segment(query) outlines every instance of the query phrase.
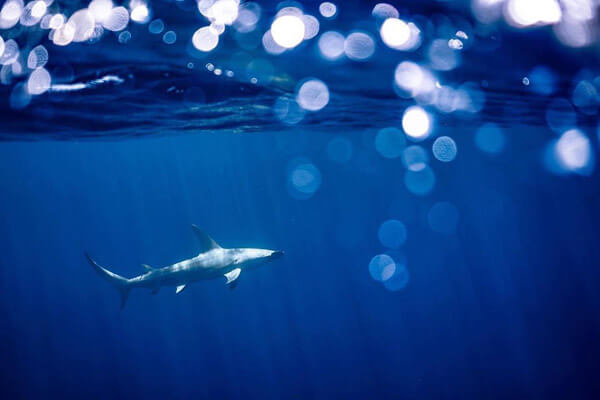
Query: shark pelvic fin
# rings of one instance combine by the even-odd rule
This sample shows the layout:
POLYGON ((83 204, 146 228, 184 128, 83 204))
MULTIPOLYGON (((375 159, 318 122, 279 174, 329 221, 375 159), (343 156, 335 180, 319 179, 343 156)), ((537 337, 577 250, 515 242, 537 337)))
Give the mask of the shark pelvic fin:
POLYGON ((192 228, 196 235, 199 240, 201 248, 201 252, 206 252, 215 249, 221 248, 210 236, 203 231, 196 225, 192 223, 192 228))
POLYGON ((177 286, 176 290, 176 294, 180 293, 181 292, 186 288, 186 284, 181 285, 177 286))
POLYGON ((145 272, 149 272, 153 270, 153 269, 155 269, 150 266, 146 264, 141 264, 141 266, 147 271, 145 272))
POLYGON ((230 284, 238 279, 239 275, 240 277, 241 269, 239 268, 237 268, 225 274, 224 275, 226 279, 227 279, 226 284, 230 284))

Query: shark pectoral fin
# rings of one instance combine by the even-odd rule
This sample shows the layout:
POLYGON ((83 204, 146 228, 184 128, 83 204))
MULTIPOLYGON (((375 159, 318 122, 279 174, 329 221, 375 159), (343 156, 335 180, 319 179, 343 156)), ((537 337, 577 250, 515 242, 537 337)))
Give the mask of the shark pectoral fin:
POLYGON ((210 236, 203 231, 196 225, 192 223, 192 227, 198 238, 201 246, 200 252, 206 252, 215 249, 221 248, 210 236))
POLYGON ((224 275, 226 279, 227 279, 226 284, 230 284, 233 282, 240 276, 241 270, 240 268, 237 268, 225 274, 224 275))
POLYGON ((155 269, 150 266, 146 264, 141 264, 144 269, 148 272, 153 271, 151 270, 155 269))
POLYGON ((177 286, 176 290, 176 294, 177 294, 184 290, 187 284, 185 284, 177 286))

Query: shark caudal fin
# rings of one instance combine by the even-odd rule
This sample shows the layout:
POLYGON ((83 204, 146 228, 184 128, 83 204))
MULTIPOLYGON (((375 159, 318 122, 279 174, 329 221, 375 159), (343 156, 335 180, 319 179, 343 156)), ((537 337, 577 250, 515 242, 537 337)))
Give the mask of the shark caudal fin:
POLYGON ((127 300, 129 294, 130 288, 128 285, 130 280, 126 278, 112 272, 104 268, 94 261, 86 251, 85 255, 88 260, 94 269, 102 278, 108 282, 120 292, 121 296, 121 309, 123 309, 127 300))

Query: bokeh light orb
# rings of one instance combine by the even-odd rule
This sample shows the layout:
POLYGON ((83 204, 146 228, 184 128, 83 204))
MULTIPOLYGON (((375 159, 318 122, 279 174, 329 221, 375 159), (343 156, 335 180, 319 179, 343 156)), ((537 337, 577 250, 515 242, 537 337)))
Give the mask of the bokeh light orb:
POLYGON ((427 217, 430 228, 436 233, 449 234, 455 232, 459 219, 459 215, 458 211, 454 205, 448 202, 438 202, 432 206, 428 213, 427 217))
POLYGON ((547 124, 554 132, 559 133, 563 132, 566 130, 576 125, 577 117, 574 109, 569 101, 563 98, 556 98, 547 107, 545 115, 547 124))
POLYGON ((411 106, 405 110, 402 119, 402 126, 406 134, 413 140, 424 140, 429 136, 432 130, 432 118, 421 106, 411 106))
POLYGON ((404 182, 406 187, 408 191, 416 195, 420 196, 424 196, 428 194, 433 190, 435 183, 435 175, 432 169, 428 166, 420 170, 416 171, 409 170, 405 172, 404 178, 404 182))
POLYGON ((297 199, 307 199, 313 196, 313 194, 317 191, 321 184, 321 174, 318 168, 312 163, 307 160, 299 159, 293 161, 288 178, 288 186, 291 196, 297 199))
POLYGON ((384 222, 380 227, 378 231, 378 237, 381 244, 385 247, 391 249, 397 249, 405 243, 407 236, 407 231, 405 225, 400 221, 391 219, 384 222))
POLYGON ((319 11, 322 16, 327 19, 331 19, 335 17, 337 14, 337 7, 334 3, 330 2, 324 2, 319 5, 319 11))
POLYGON ((318 111, 324 108, 328 104, 330 96, 328 88, 325 83, 317 79, 309 79, 302 83, 297 91, 296 100, 303 109, 310 111, 318 111))
POLYGON ((380 29, 380 34, 383 42, 389 47, 395 49, 399 49, 403 46, 409 41, 411 33, 408 24, 402 20, 397 18, 389 18, 385 20, 380 29))
POLYGON ((387 158, 396 158, 401 155, 406 145, 405 135, 399 129, 392 127, 380 129, 375 138, 375 147, 378 153, 387 158))
POLYGON ((380 254, 373 257, 370 262, 368 267, 370 275, 374 280, 378 281, 383 282, 391 278, 394 274, 396 267, 394 260, 389 255, 385 254, 380 254))
POLYGON ((496 123, 485 123, 479 128, 475 134, 475 142, 477 147, 482 151, 489 154, 498 154, 504 150, 506 140, 502 130, 496 123))
POLYGON ((454 160, 457 154, 457 146, 454 140, 447 136, 442 136, 437 138, 434 142, 432 146, 432 151, 436 159, 443 162, 449 162, 454 160))
POLYGON ((396 263, 394 274, 390 278, 383 282, 384 287, 391 292, 404 290, 408 284, 410 279, 410 275, 408 270, 404 264, 396 263))
POLYGON ((427 152, 422 146, 416 145, 412 145, 403 150, 402 156, 402 160, 405 168, 411 171, 420 171, 424 169, 427 165, 429 161, 429 157, 427 152))
POLYGON ((375 52, 375 42, 369 33, 358 31, 360 32, 353 32, 346 37, 344 44, 344 52, 349 59, 356 61, 364 61, 369 59, 375 52))
POLYGON ((372 10, 372 16, 380 20, 384 20, 392 18, 398 18, 399 14, 398 10, 393 6, 387 3, 377 3, 372 10))
POLYGON ((296 47, 304 40, 305 32, 305 26, 301 17, 294 15, 283 15, 276 18, 274 22, 272 23, 270 31, 274 41, 279 45, 285 48, 290 49, 296 47))
POLYGON ((555 151, 557 160, 562 168, 567 171, 579 173, 587 173, 593 165, 593 154, 590 140, 584 133, 577 129, 572 129, 563 133, 555 145, 555 151))
POLYGON ((218 45, 219 39, 219 35, 210 26, 206 26, 197 30, 194 34, 192 38, 192 42, 195 48, 203 52, 209 52, 213 50, 218 45))
POLYGON ((49 73, 46 69, 42 67, 35 70, 31 73, 27 82, 27 91, 32 95, 39 95, 45 92, 50 88, 51 82, 51 77, 49 73))
POLYGON ((334 31, 329 31, 322 34, 319 38, 318 43, 318 47, 321 54, 325 59, 330 60, 335 60, 339 58, 344 55, 344 49, 345 37, 341 33, 334 31))

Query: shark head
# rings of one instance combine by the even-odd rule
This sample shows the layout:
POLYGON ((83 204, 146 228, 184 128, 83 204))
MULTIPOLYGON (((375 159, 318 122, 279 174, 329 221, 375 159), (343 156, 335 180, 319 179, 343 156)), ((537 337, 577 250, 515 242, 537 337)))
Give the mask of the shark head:
POLYGON ((280 258, 285 253, 282 251, 277 251, 266 249, 244 248, 237 249, 233 249, 233 265, 242 265, 247 268, 248 267, 257 267, 265 264, 273 260, 280 258))

